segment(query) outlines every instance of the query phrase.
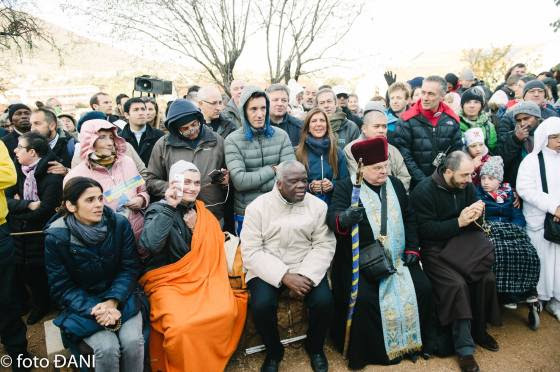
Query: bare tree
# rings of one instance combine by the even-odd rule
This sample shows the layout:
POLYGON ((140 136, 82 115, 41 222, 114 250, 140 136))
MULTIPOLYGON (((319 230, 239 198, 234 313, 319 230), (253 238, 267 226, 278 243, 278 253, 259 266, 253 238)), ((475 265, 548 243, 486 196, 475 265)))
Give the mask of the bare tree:
POLYGON ((36 42, 41 41, 47 42, 49 45, 54 46, 54 42, 49 33, 45 30, 37 19, 19 9, 26 5, 31 5, 29 1, 7 0, 0 0, 0 50, 4 50, 15 49, 21 57, 23 50, 31 50, 35 46, 36 42))
MULTIPOLYGON (((560 18, 558 19, 557 19, 549 25, 554 28, 554 32, 557 32, 560 28, 560 18)), ((560 6, 560 0, 554 0, 554 2, 557 7, 560 6)))
POLYGON ((351 2, 336 0, 263 0, 256 5, 262 26, 266 34, 267 59, 271 84, 283 80, 287 83, 292 76, 296 81, 302 76, 317 71, 312 69, 314 62, 324 59, 337 47, 350 30, 354 22, 364 7, 361 1, 351 2))
POLYGON ((100 22, 111 25, 114 32, 128 37, 132 34, 141 37, 142 41, 156 42, 167 50, 192 59, 206 70, 214 81, 229 93, 229 86, 234 77, 233 73, 235 65, 245 46, 247 35, 251 0, 90 0, 79 2, 69 1, 66 10, 88 15, 93 22, 100 22))

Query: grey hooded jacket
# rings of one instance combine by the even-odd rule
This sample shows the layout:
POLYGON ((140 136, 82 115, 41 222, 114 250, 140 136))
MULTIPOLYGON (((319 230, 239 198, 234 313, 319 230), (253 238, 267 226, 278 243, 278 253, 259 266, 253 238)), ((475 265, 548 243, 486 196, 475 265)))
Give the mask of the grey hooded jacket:
POLYGON ((288 134, 280 128, 271 126, 269 118, 270 103, 266 96, 267 111, 265 121, 265 127, 261 130, 254 129, 246 119, 243 107, 253 93, 263 91, 256 87, 246 87, 240 99, 239 112, 243 126, 230 134, 225 140, 225 160, 235 189, 234 200, 234 213, 240 215, 244 215, 246 206, 257 197, 272 190, 275 180, 275 170, 271 167, 277 165, 284 161, 295 159, 294 151, 288 134))

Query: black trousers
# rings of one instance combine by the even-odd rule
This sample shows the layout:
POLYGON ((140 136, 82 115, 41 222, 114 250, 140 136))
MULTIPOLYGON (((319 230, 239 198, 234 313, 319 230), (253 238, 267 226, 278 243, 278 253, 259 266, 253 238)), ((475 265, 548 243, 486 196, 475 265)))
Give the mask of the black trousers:
POLYGON ((16 289, 14 254, 15 249, 12 238, 9 235, 9 231, 6 224, 0 225, 0 326, 0 339, 7 353, 13 357, 18 354, 25 353, 27 349, 26 328, 19 314, 20 310, 20 304, 17 300, 16 289))
MULTIPOLYGON (((281 344, 277 326, 277 316, 278 298, 280 294, 286 287, 284 286, 277 288, 267 283, 259 278, 253 278, 248 282, 248 286, 250 293, 250 304, 255 326, 267 349, 267 355, 272 358, 279 359, 283 356, 283 345, 281 344)), ((305 304, 309 311, 309 324, 307 335, 306 347, 309 353, 318 353, 322 352, 329 325, 331 320, 333 309, 333 297, 325 276, 319 284, 310 291, 304 300, 305 304)))
POLYGON ((16 281, 18 290, 22 303, 28 302, 29 296, 27 292, 27 286, 30 290, 32 307, 41 311, 48 311, 50 307, 50 302, 48 280, 44 265, 18 264, 16 266, 16 281))

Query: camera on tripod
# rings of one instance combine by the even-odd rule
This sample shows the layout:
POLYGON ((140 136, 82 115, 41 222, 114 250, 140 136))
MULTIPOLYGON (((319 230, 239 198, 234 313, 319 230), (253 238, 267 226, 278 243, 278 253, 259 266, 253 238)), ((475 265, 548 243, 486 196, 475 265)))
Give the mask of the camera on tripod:
POLYGON ((149 75, 142 75, 134 79, 134 90, 140 92, 145 92, 152 95, 159 95, 172 94, 172 82, 167 80, 163 80, 149 75))

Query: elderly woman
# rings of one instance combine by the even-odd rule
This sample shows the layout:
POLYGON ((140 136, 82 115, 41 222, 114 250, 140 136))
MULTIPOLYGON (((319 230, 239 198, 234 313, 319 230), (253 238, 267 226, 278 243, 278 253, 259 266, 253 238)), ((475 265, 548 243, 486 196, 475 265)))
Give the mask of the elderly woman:
POLYGON ((66 183, 62 196, 63 204, 58 213, 47 226, 45 233, 45 265, 52 298, 62 310, 54 322, 61 330, 64 343, 76 354, 83 350, 82 342, 92 351, 95 357, 95 371, 142 371, 144 359, 144 341, 142 331, 142 316, 140 310, 144 297, 137 283, 141 268, 131 228, 126 218, 114 212, 103 204, 103 189, 96 180, 77 176, 66 183))
POLYGON ((134 162, 126 153, 127 149, 126 142, 123 138, 117 135, 117 127, 105 120, 95 119, 86 121, 83 125, 80 132, 80 155, 82 162, 70 170, 64 180, 65 185, 71 179, 78 176, 91 178, 97 180, 102 186, 104 190, 104 201, 106 205, 118 213, 128 218, 137 241, 142 231, 144 223, 143 211, 149 205, 149 197, 142 177, 139 173, 134 162))
POLYGON ((523 200, 523 213, 527 222, 526 230, 537 251, 540 261, 540 274, 537 288, 539 300, 547 302, 546 309, 560 321, 560 254, 560 244, 547 240, 544 236, 544 224, 546 215, 550 214, 557 224, 560 220, 560 177, 558 177, 558 169, 560 169, 560 117, 551 117, 542 122, 537 128, 534 135, 534 146, 532 152, 523 159, 520 166, 517 179, 517 191, 523 200), (543 189, 543 184, 547 187, 547 191, 543 189))
POLYGON ((409 205, 405 188, 397 178, 388 175, 388 146, 385 138, 379 137, 355 143, 352 152, 357 159, 362 158, 364 163, 363 176, 358 207, 351 207, 352 185, 356 176, 337 183, 327 217, 327 222, 337 236, 337 246, 332 268, 332 284, 335 303, 335 320, 332 331, 336 346, 341 350, 345 340, 345 326, 351 288, 352 266, 352 255, 350 230, 356 223, 359 228, 359 246, 361 252, 380 238, 381 224, 381 194, 387 197, 387 238, 384 245, 396 270, 394 274, 379 280, 371 280, 360 274, 357 297, 347 353, 350 369, 360 369, 369 364, 395 364, 407 356, 416 358, 415 352, 422 350, 427 356, 433 352, 429 334, 432 329, 431 320, 432 312, 430 283, 418 264, 418 242, 414 215, 409 205))
POLYGON ((327 114, 321 108, 315 108, 310 110, 305 119, 301 134, 300 142, 295 151, 296 159, 306 166, 308 174, 308 190, 313 194, 329 204, 334 186, 335 181, 348 177, 348 173, 344 153, 338 148, 336 138, 332 130, 327 114))
POLYGON ((171 166, 169 184, 164 200, 151 205, 146 212, 145 225, 140 241, 143 250, 147 251, 146 271, 139 281, 149 297, 151 312, 151 325, 150 348, 151 366, 154 371, 223 371, 236 348, 245 323, 247 296, 245 292, 233 292, 229 283, 224 246, 224 237, 218 221, 197 197, 201 187, 201 174, 194 164, 181 160, 171 166), (179 179, 184 179, 183 185, 179 184, 179 179))

